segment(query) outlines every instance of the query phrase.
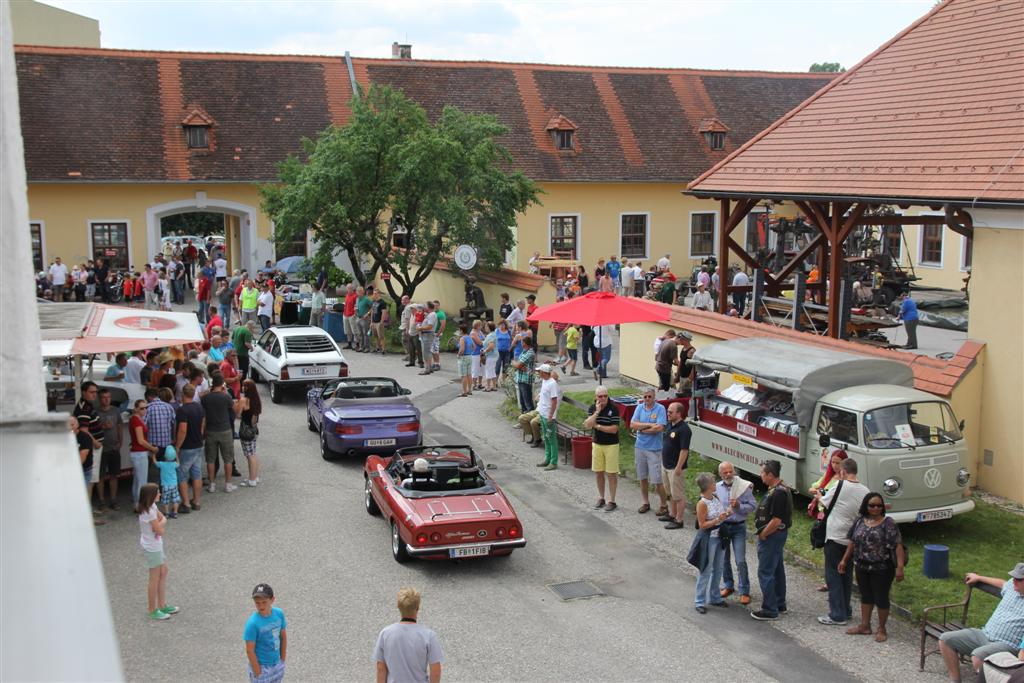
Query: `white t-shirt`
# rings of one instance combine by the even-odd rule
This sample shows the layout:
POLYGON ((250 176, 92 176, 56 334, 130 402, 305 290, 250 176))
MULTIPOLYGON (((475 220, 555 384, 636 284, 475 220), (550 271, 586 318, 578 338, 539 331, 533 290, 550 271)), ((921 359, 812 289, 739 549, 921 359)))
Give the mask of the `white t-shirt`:
POLYGON ((273 313, 274 295, 268 290, 260 293, 258 300, 258 309, 257 314, 272 317, 273 313))
MULTIPOLYGON (((870 491, 866 486, 858 482, 842 481, 838 499, 827 520, 826 531, 826 540, 830 540, 845 546, 850 542, 847 538, 847 534, 859 515, 859 508, 864 498, 870 491)), ((835 491, 839 488, 840 484, 837 484, 822 497, 822 504, 827 510, 835 491)))
POLYGON ((227 271, 227 262, 222 256, 214 261, 215 271, 215 277, 220 278, 226 278, 228 274, 227 271))
POLYGON ((68 270, 66 265, 62 263, 60 264, 55 263, 50 265, 49 272, 52 283, 59 286, 65 286, 68 274, 68 270))
POLYGON ((615 325, 605 325, 603 326, 597 326, 593 328, 594 339, 593 344, 596 348, 612 346, 613 341, 613 337, 615 329, 615 325))
POLYGON ((552 419, 552 417, 557 417, 557 410, 561 400, 562 392, 557 382, 554 378, 549 377, 548 379, 542 381, 537 407, 540 416, 546 419, 552 419), (552 399, 556 399, 555 414, 551 414, 551 407, 552 399))
POLYGON ((140 531, 140 543, 143 550, 153 552, 162 550, 163 546, 162 537, 156 535, 152 527, 151 522, 159 518, 155 501, 152 506, 145 512, 138 516, 140 531))
POLYGON ((621 270, 620 274, 622 286, 625 288, 628 287, 632 287, 634 279, 634 270, 632 266, 627 266, 621 270))
POLYGON ((659 336, 654 340, 653 349, 655 357, 657 356, 664 341, 664 339, 659 336))
POLYGON ((145 361, 135 356, 131 356, 128 360, 124 371, 125 375, 124 381, 128 383, 141 384, 141 371, 146 365, 145 361))
POLYGON ((734 276, 732 284, 735 286, 744 286, 750 284, 750 280, 746 273, 742 271, 738 271, 734 276))

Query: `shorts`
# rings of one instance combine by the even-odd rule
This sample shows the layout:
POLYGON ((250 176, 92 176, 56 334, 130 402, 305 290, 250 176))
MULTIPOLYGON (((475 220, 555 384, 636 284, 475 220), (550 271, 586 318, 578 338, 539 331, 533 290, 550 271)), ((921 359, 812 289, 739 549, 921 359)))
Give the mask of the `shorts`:
POLYGON ((669 470, 662 467, 662 473, 663 481, 665 485, 666 493, 669 499, 676 501, 686 501, 685 486, 685 482, 686 468, 681 469, 677 475, 674 470, 669 470))
POLYGON ((662 483, 662 478, 661 455, 660 451, 648 450, 636 448, 634 452, 635 461, 637 476, 638 480, 647 480, 656 485, 662 483))
POLYGON ((569 359, 575 362, 578 358, 578 349, 566 349, 569 359))
POLYGON ((479 378, 483 377, 483 363, 481 362, 482 358, 480 355, 475 355, 471 357, 472 359, 472 376, 475 378, 479 378))
POLYGON ((459 356, 458 361, 459 377, 466 377, 471 375, 472 365, 472 356, 459 356))
POLYGON ((1000 652, 1007 652, 1016 653, 1019 649, 1005 643, 996 641, 990 641, 981 629, 967 628, 942 634, 939 639, 944 642, 958 653, 964 655, 970 655, 983 660, 990 655, 1000 652))
POLYGON ((88 468, 83 468, 83 472, 84 480, 87 486, 93 482, 93 472, 95 468, 92 467, 88 468))
POLYGON ((203 454, 203 448, 186 449, 182 448, 179 453, 178 481, 180 483, 202 479, 201 465, 203 454))
POLYGON ((485 358, 484 369, 485 378, 489 380, 496 379, 497 375, 496 368, 498 359, 496 355, 494 356, 488 356, 485 358))
POLYGON ((249 679, 250 683, 277 683, 283 680, 285 672, 286 664, 284 661, 280 661, 276 664, 272 665, 261 665, 261 675, 256 677, 249 665, 248 669, 249 679))
POLYGON ((440 353, 440 340, 438 335, 434 335, 434 340, 431 346, 431 353, 437 355, 440 353))
POLYGON ((619 470, 619 444, 602 444, 592 443, 592 471, 597 472, 606 472, 610 474, 618 474, 619 470))
POLYGON ((205 460, 207 464, 215 464, 217 461, 218 453, 225 464, 234 464, 234 441, 232 432, 228 429, 227 431, 207 432, 205 443, 205 460))
POLYGON ((117 477, 120 474, 121 464, 120 452, 111 450, 109 451, 103 451, 100 460, 99 475, 103 478, 117 477))
POLYGON ((249 441, 240 441, 242 449, 243 455, 247 457, 251 457, 255 455, 256 451, 256 439, 249 441))
POLYGON ((143 551, 145 556, 147 567, 150 569, 157 568, 166 563, 166 557, 163 549, 155 551, 149 551, 145 550, 143 551))
POLYGON ((96 484, 100 479, 100 475, 101 465, 102 459, 96 457, 94 452, 94 458, 93 456, 94 463, 90 470, 90 474, 89 478, 86 482, 96 484))
POLYGON ((177 485, 172 486, 161 486, 161 504, 166 507, 181 502, 180 494, 177 485))

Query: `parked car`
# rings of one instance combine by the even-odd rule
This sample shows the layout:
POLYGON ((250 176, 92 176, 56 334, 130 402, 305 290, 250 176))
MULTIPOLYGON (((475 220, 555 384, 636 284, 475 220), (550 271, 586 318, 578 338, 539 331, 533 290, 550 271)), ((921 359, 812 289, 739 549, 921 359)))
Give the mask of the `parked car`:
POLYGON ((374 453, 390 454, 399 448, 422 444, 420 412, 408 397, 410 390, 403 388, 393 379, 381 377, 350 377, 330 381, 326 385, 313 387, 307 393, 307 419, 309 430, 319 433, 321 454, 324 459, 330 460, 341 454, 352 455, 374 453))
POLYGON ((381 515, 389 526, 392 554, 397 562, 403 563, 413 558, 434 559, 456 559, 510 555, 514 549, 526 546, 522 525, 507 498, 468 445, 445 445, 441 446, 422 446, 400 449, 391 457, 370 456, 364 466, 364 505, 370 515, 381 515))
POLYGON ((267 381, 272 402, 281 403, 285 389, 296 387, 306 388, 313 382, 348 376, 348 365, 340 349, 327 332, 320 328, 307 325, 285 325, 271 327, 259 337, 250 354, 250 365, 254 381, 267 381))

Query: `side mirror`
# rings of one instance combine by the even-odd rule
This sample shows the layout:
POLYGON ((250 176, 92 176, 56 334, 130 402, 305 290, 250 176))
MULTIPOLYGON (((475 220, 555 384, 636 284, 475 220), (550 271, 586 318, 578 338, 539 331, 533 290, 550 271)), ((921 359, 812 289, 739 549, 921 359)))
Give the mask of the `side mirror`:
POLYGON ((966 424, 964 419, 960 419, 958 426, 960 431, 961 431, 962 433, 965 428, 965 424, 966 424))
POLYGON ((402 388, 399 392, 403 395, 409 395, 412 393, 411 389, 406 388, 402 388))
POLYGON ((830 446, 831 442, 831 437, 827 434, 819 434, 819 446, 823 448, 830 446))

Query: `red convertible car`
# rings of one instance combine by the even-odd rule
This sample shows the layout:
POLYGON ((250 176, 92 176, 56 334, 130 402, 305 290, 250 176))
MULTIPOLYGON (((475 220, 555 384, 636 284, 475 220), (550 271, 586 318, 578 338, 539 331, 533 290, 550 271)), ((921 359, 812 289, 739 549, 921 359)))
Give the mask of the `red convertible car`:
POLYGON ((522 527, 511 505, 493 479, 488 475, 471 447, 464 445, 449 446, 419 446, 399 449, 388 459, 373 454, 365 461, 365 508, 370 515, 382 515, 390 527, 392 552, 396 561, 403 563, 414 557, 427 559, 462 558, 510 555, 513 549, 525 546, 522 527))

